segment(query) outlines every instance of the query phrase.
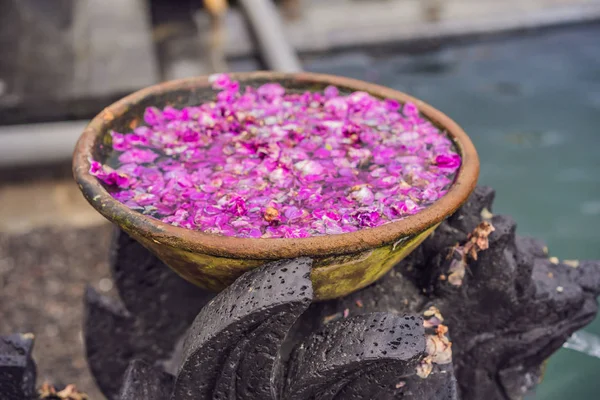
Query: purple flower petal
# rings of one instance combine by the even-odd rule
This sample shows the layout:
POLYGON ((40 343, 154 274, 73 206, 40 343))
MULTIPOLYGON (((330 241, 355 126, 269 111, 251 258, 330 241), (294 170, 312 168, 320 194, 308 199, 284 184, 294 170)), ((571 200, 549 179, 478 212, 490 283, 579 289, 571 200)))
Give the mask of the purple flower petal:
POLYGON ((435 159, 435 163, 438 167, 448 169, 456 169, 460 166, 461 162, 461 157, 457 154, 440 154, 442 155, 437 155, 435 159))
POLYGON ((152 125, 157 125, 163 122, 164 120, 163 116, 161 111, 155 107, 148 107, 145 111, 144 116, 144 120, 147 124, 152 125))
POLYGON ((296 238, 349 232, 381 225, 416 213, 433 203, 447 192, 461 163, 461 158, 450 139, 434 125, 422 117, 414 104, 401 105, 394 99, 378 99, 365 92, 356 92, 343 97, 333 85, 321 92, 289 93, 278 83, 267 83, 256 89, 249 86, 240 92, 240 85, 225 74, 215 74, 208 79, 217 91, 214 101, 179 109, 169 106, 162 110, 152 107, 145 109, 144 120, 148 126, 139 126, 129 133, 111 132, 114 155, 111 160, 118 159, 119 165, 115 168, 90 160, 90 173, 110 188, 113 197, 132 209, 177 226, 221 235, 245 237, 296 238))
POLYGON ((119 161, 124 164, 129 163, 135 163, 137 164, 152 163, 159 155, 150 150, 136 149, 132 149, 126 151, 119 156, 119 161))

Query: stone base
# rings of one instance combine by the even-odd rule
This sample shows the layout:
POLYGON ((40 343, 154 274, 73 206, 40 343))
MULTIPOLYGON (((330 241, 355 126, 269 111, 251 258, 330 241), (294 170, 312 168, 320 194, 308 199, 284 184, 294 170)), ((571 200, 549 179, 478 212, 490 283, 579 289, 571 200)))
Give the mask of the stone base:
POLYGON ((36 367, 34 362, 31 357, 31 353, 33 349, 34 339, 33 334, 28 333, 26 334, 16 334, 5 336, 0 336, 0 398, 7 400, 18 400, 29 399, 33 397, 35 393, 36 373, 36 367))
MULTIPOLYGON (((433 235, 380 281, 343 299, 314 303, 310 275, 312 260, 305 258, 272 262, 247 273, 220 294, 207 293, 183 280, 136 242, 120 231, 116 231, 111 266, 120 299, 108 298, 88 288, 85 299, 84 337, 89 365, 97 383, 108 399, 290 399, 394 399, 503 400, 523 398, 542 377, 542 364, 572 333, 589 323, 597 312, 596 298, 600 292, 600 261, 564 262, 548 257, 545 245, 534 239, 515 236, 515 223, 509 218, 490 214, 494 191, 479 187, 462 208, 440 225, 433 235)), ((14 335, 0 340, 0 398, 23 399, 34 397, 35 368, 30 356, 33 343, 31 335, 14 335)))
POLYGON ((527 393, 542 376, 541 365, 571 334, 593 320, 597 309, 596 298, 600 291, 600 262, 591 261, 563 264, 547 258, 545 246, 537 240, 515 236, 515 223, 509 218, 490 214, 494 191, 480 186, 461 209, 440 226, 416 251, 378 282, 343 299, 311 304, 311 281, 304 276, 310 271, 311 260, 300 259, 266 265, 240 278, 235 284, 215 297, 185 282, 125 234, 117 231, 112 271, 122 301, 110 300, 89 289, 86 298, 85 338, 90 366, 99 385, 109 399, 130 398, 133 384, 122 376, 146 376, 138 390, 148 390, 164 373, 174 377, 174 383, 164 383, 176 399, 243 398, 303 399, 313 398, 366 399, 378 392, 377 398, 452 399, 465 399, 517 399, 527 393))

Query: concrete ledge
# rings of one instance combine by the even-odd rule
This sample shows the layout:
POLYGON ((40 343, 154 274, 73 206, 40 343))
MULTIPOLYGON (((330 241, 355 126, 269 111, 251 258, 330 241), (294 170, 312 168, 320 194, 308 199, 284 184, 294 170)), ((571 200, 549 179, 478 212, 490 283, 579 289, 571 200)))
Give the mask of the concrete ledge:
MULTIPOLYGON (((302 52, 326 51, 338 48, 370 45, 403 41, 496 33, 514 30, 546 27, 556 25, 600 20, 600 0, 594 0, 448 0, 443 2, 438 0, 333 0, 305 2, 301 17, 294 21, 288 21, 285 26, 286 35, 296 50, 302 52)), ((237 57, 257 53, 242 16, 237 10, 232 9, 227 16, 226 52, 228 56, 237 57)), ((198 15, 197 20, 202 31, 204 17, 198 15)))

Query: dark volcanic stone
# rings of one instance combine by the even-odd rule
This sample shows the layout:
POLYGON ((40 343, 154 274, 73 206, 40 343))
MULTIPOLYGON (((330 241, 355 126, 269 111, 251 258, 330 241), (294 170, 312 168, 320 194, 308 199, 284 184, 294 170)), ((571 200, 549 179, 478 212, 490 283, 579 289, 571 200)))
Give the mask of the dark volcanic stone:
POLYGON ((100 295, 92 289, 87 290, 85 298, 85 340, 88 363, 100 390, 110 399, 115 398, 121 385, 123 375, 132 359, 141 359, 153 364, 171 359, 177 340, 183 335, 199 311, 215 294, 198 288, 181 278, 142 246, 120 230, 115 230, 110 263, 115 285, 123 302, 100 295))
POLYGON ((520 398, 538 383, 543 362, 564 343, 571 334, 590 322, 596 314, 597 308, 596 298, 600 292, 600 261, 581 261, 576 267, 562 263, 554 264, 548 260, 545 245, 538 240, 516 236, 516 223, 510 217, 496 216, 490 219, 496 230, 489 236, 489 249, 478 252, 478 260, 469 259, 463 284, 456 287, 440 277, 447 274, 451 259, 447 257, 452 246, 465 243, 469 234, 482 220, 481 211, 492 207, 493 190, 478 187, 469 200, 453 217, 442 223, 435 233, 380 281, 345 298, 312 305, 295 326, 288 340, 292 345, 310 332, 322 328, 326 317, 336 316, 340 318, 344 311, 350 316, 375 312, 408 313, 420 313, 432 304, 441 310, 452 340, 454 369, 463 399, 503 400, 520 398))
POLYGON ((446 249, 453 246, 457 243, 461 243, 466 241, 468 232, 464 231, 464 232, 450 225, 446 222, 444 222, 423 242, 422 247, 424 256, 431 258, 444 253, 446 249))
POLYGON ((406 316, 402 317, 386 313, 372 313, 330 323, 322 330, 312 335, 296 349, 291 359, 284 398, 288 400, 323 399, 389 399, 400 397, 410 389, 405 380, 415 375, 417 365, 426 354, 425 346, 426 342, 422 319, 417 316, 406 316))
POLYGON ((575 268, 562 264, 555 265, 548 260, 544 244, 537 240, 515 236, 516 224, 510 217, 494 216, 491 221, 496 230, 489 236, 489 249, 480 251, 477 260, 469 260, 463 284, 458 287, 439 279, 440 274, 447 272, 449 261, 446 256, 451 245, 464 243, 466 236, 482 219, 480 210, 490 209, 494 191, 479 187, 465 205, 452 217, 440 226, 441 236, 437 233, 423 243, 423 262, 414 269, 422 272, 416 281, 422 283, 432 302, 441 310, 452 337, 454 367, 463 400, 475 399, 502 400, 521 398, 535 386, 541 373, 541 365, 552 353, 559 349, 568 337, 593 319, 597 310, 596 297, 600 291, 600 263, 584 260, 575 268))
POLYGON ((290 332, 282 348, 282 359, 287 360, 292 350, 302 341, 311 334, 325 327, 325 322, 333 318, 342 318, 344 313, 352 316, 377 312, 385 312, 402 315, 420 312, 428 300, 416 286, 396 268, 391 270, 386 276, 368 287, 353 293, 343 298, 320 302, 312 304, 308 309, 298 320, 290 332))
POLYGON ((86 340, 91 367, 101 388, 113 399, 127 365, 134 358, 141 358, 154 365, 166 359, 179 371, 171 396, 172 400, 203 399, 386 399, 390 398, 446 400, 458 400, 457 390, 463 400, 510 400, 522 398, 540 380, 542 363, 574 332, 590 322, 597 312, 596 298, 600 293, 600 261, 560 263, 548 259, 544 244, 538 240, 516 236, 516 224, 510 217, 494 216, 489 220, 496 229, 489 237, 489 249, 478 251, 476 259, 468 255, 464 278, 459 286, 447 280, 451 261, 461 256, 451 248, 464 245, 472 231, 482 220, 482 209, 492 210, 493 190, 478 187, 470 199, 416 250, 379 281, 345 298, 312 304, 312 287, 308 278, 311 262, 306 259, 276 262, 247 273, 205 306, 197 316, 184 344, 178 337, 209 296, 188 285, 123 233, 118 236, 113 269, 117 286, 126 306, 89 291, 87 297, 86 340), (426 355, 426 337, 420 316, 406 321, 406 314, 420 315, 432 305, 440 309, 452 343, 452 364, 433 364, 433 371, 424 379, 416 375, 416 368, 426 355))
POLYGON ((582 288, 584 292, 598 298, 600 294, 600 261, 596 260, 582 260, 577 267, 564 264, 560 264, 553 269, 558 270, 567 275, 569 280, 574 282, 582 288))
POLYGON ((33 334, 12 334, 14 335, 0 336, 0 397, 4 400, 22 400, 32 398, 35 392, 36 369, 35 364, 31 357, 31 353, 33 349, 34 339, 33 334))
POLYGON ((170 342, 160 338, 158 333, 149 325, 138 319, 126 310, 121 302, 98 293, 93 288, 87 287, 85 301, 84 338, 86 346, 86 353, 89 367, 99 388, 108 399, 116 399, 122 384, 122 380, 129 363, 135 359, 140 359, 152 364, 167 360, 171 356, 176 343, 176 338, 172 338, 170 342))
POLYGON ((116 399, 125 372, 131 359, 136 356, 136 350, 131 343, 135 330, 135 320, 125 309, 119 301, 99 294, 93 288, 87 287, 85 295, 84 328, 84 339, 86 347, 86 354, 89 367, 99 388, 109 400, 116 399))
POLYGON ((448 218, 448 224, 462 232, 471 232, 482 220, 481 214, 484 208, 491 212, 492 210, 492 206, 495 196, 495 190, 489 187, 483 186, 478 186, 463 205, 453 215, 448 218))
POLYGON ((540 258, 546 258, 548 254, 547 253, 547 248, 544 242, 536 238, 530 237, 519 236, 516 242, 517 248, 520 253, 530 254, 531 257, 540 258))
POLYGON ((129 365, 124 377, 119 399, 122 400, 164 400, 169 398, 172 388, 174 380, 173 376, 162 371, 141 360, 134 360, 129 365))
POLYGON ((508 218, 495 217, 492 221, 497 230, 490 237, 490 250, 481 252, 478 260, 470 263, 469 270, 470 274, 460 289, 453 294, 440 298, 438 303, 453 336, 454 365, 464 399, 519 399, 536 384, 542 363, 563 344, 572 333, 589 323, 597 312, 596 296, 600 285, 591 275, 598 274, 598 267, 593 273, 584 262, 580 273, 565 265, 553 265, 546 257, 540 258, 539 248, 532 248, 530 240, 521 245, 516 245, 517 238, 514 234, 514 223, 508 218), (573 274, 589 275, 584 285, 573 274), (533 251, 528 255, 524 250, 533 251))
POLYGON ((309 277, 312 264, 311 259, 302 258, 271 263, 246 273, 203 308, 191 327, 183 349, 183 362, 178 373, 172 400, 201 399, 278 399, 280 375, 279 348, 288 330, 309 305, 313 298, 312 285, 309 277))
POLYGON ((110 263, 115 285, 126 309, 131 314, 142 324, 146 326, 145 333, 152 335, 161 347, 171 349, 176 340, 185 332, 204 305, 213 298, 216 294, 201 289, 183 279, 136 241, 119 229, 115 229, 110 263))
POLYGON ((413 376, 408 379, 404 398, 418 400, 422 399, 433 400, 457 400, 461 399, 458 393, 458 384, 456 380, 452 364, 440 366, 434 366, 434 370, 427 378, 423 379, 417 376, 413 376))

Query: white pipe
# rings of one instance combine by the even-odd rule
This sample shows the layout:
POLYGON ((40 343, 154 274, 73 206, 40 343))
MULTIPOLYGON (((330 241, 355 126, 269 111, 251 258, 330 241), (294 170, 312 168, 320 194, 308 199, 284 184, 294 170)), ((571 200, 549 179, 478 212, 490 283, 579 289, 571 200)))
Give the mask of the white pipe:
POLYGON ((298 72, 302 71, 301 64, 295 51, 286 38, 281 18, 274 3, 270 0, 240 0, 240 4, 248 18, 253 32, 256 37, 259 48, 269 69, 284 72, 298 72))
POLYGON ((71 157, 76 143, 88 122, 83 120, 66 122, 31 124, 0 126, 0 167, 20 166, 68 161, 71 157))

